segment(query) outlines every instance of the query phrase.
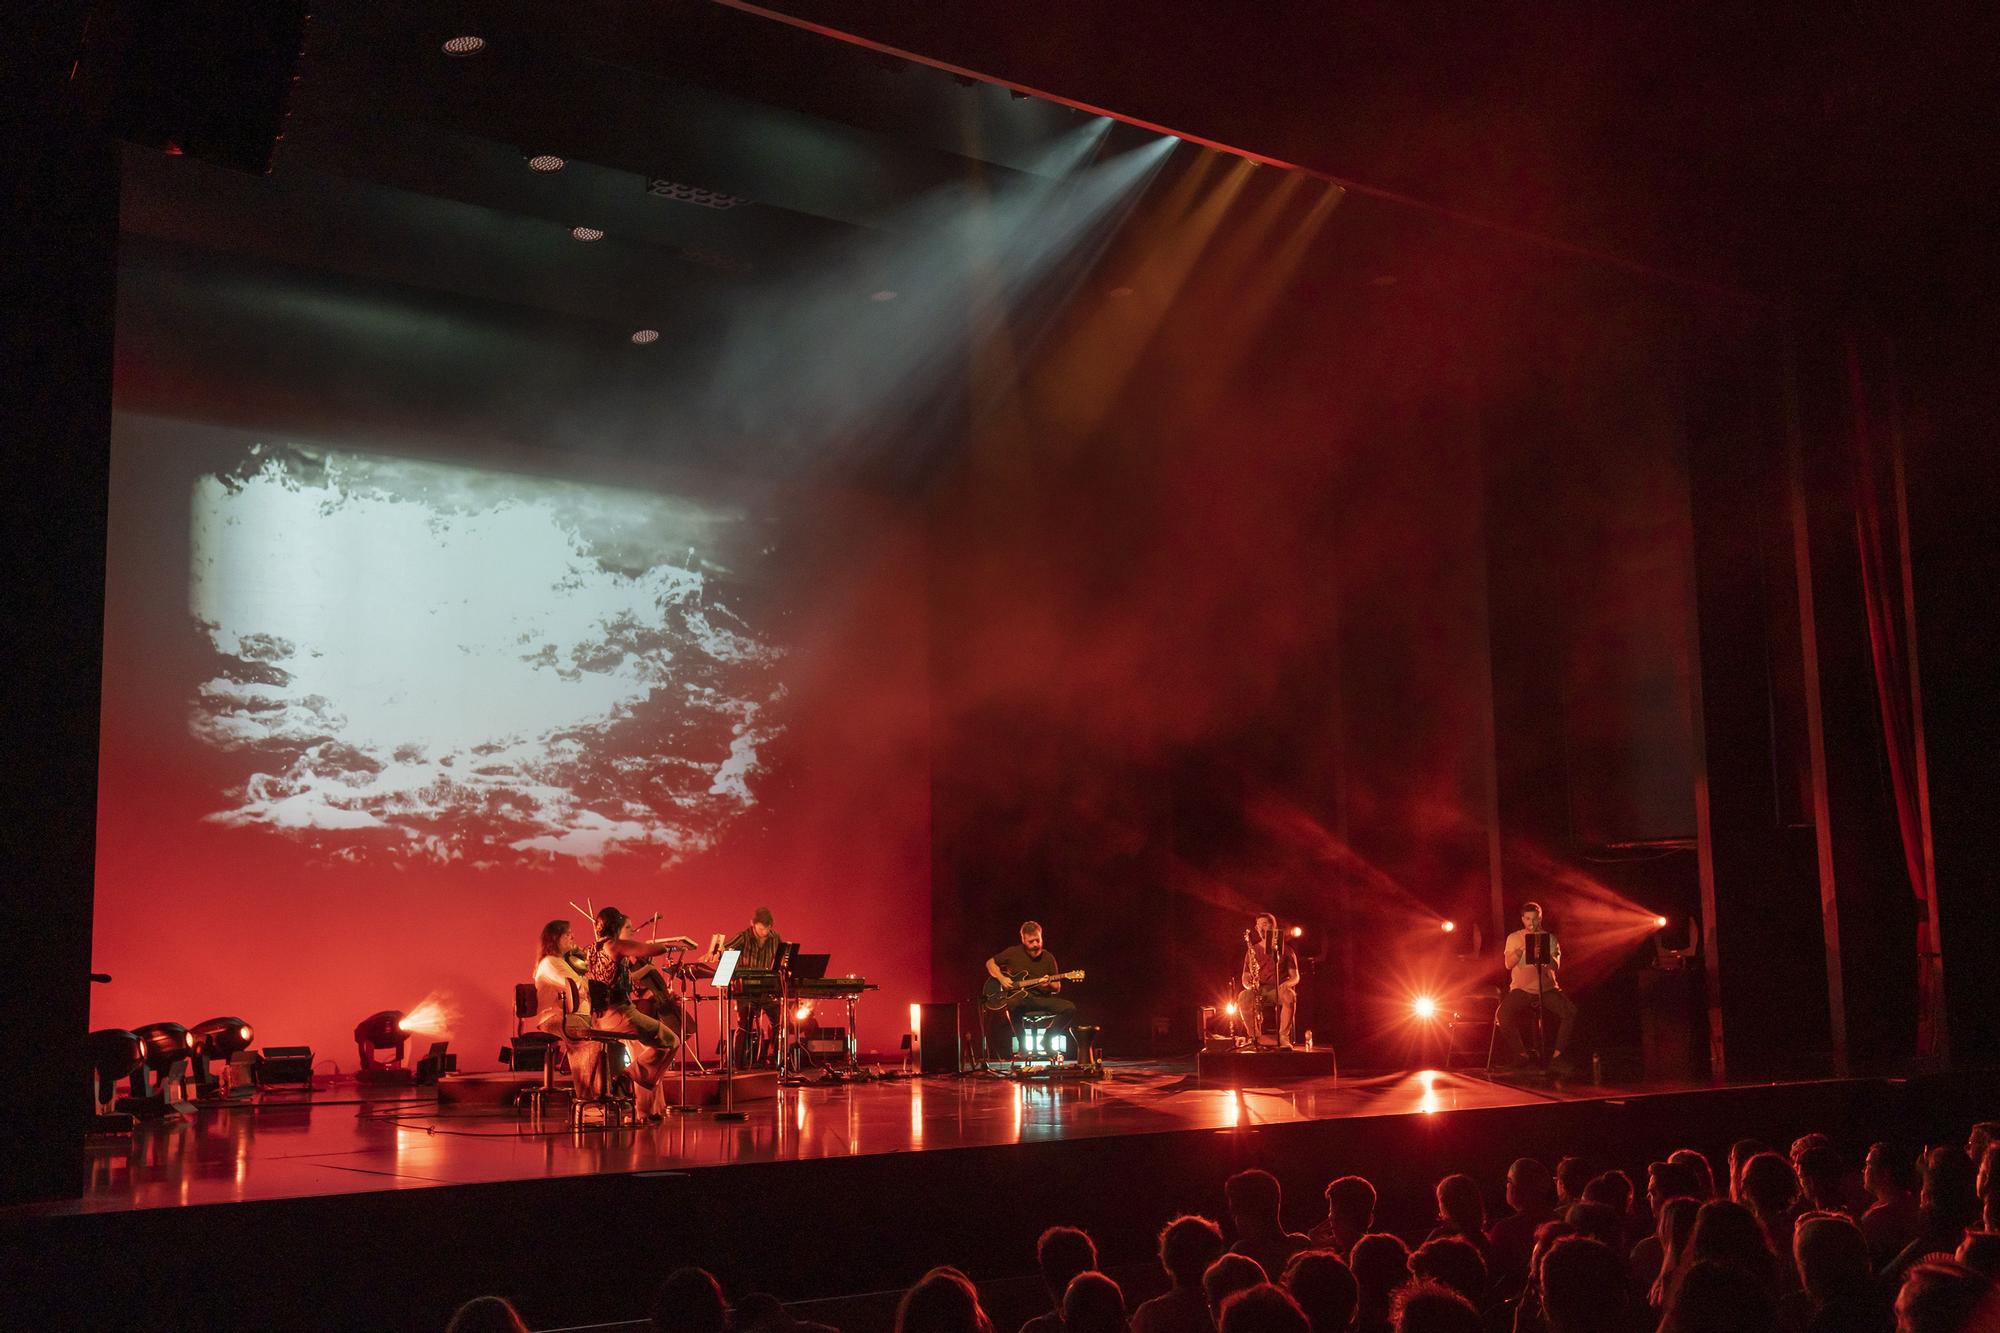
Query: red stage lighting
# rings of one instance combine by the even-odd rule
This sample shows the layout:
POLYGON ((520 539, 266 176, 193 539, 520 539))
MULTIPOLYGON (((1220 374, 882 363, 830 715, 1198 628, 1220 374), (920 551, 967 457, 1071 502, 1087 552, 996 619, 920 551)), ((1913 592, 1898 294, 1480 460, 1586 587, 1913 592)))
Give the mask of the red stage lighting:
POLYGON ((1289 934, 1294 938, 1300 938, 1304 935, 1303 926, 1295 925, 1290 928, 1289 934))
POLYGON ((1418 1019, 1428 1021, 1437 1017, 1438 1007, 1436 1002, 1432 997, 1419 995, 1412 1002, 1412 1012, 1418 1019))
POLYGON ((1446 920, 1441 923, 1441 930, 1446 933, 1451 933, 1455 931, 1456 927, 1455 921, 1450 920, 1446 920))
POLYGON ((1238 1011, 1238 1007, 1236 1001, 1228 1001, 1224 1007, 1224 1012, 1228 1015, 1232 1016, 1236 1015, 1238 1011))
POLYGON ((1657 915, 1653 918, 1653 922, 1656 928, 1664 928, 1669 924, 1667 916, 1661 915, 1657 915))

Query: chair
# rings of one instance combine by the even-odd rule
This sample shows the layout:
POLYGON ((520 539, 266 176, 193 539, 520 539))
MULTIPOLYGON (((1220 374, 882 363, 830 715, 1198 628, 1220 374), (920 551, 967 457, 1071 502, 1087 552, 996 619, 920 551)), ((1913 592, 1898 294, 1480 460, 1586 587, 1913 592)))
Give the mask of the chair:
POLYGON ((598 1126, 608 1128, 637 1123, 636 1099, 629 1093, 629 1081, 621 1091, 619 1073, 623 1066, 624 1043, 632 1034, 589 1026, 589 1016, 571 1014, 565 1018, 565 1037, 569 1040, 597 1048, 578 1075, 579 1082, 572 1104, 572 1125, 576 1128, 586 1127, 595 1113, 598 1126))
MULTIPOLYGON (((1502 981, 1491 989, 1494 1001, 1485 1068, 1485 1072, 1492 1073, 1495 1067, 1498 1040, 1501 1030, 1503 1008, 1509 986, 1507 981, 1502 981)), ((1538 1063, 1546 1048, 1545 1011, 1538 1002, 1533 1008, 1536 1035, 1534 1048, 1538 1063)))

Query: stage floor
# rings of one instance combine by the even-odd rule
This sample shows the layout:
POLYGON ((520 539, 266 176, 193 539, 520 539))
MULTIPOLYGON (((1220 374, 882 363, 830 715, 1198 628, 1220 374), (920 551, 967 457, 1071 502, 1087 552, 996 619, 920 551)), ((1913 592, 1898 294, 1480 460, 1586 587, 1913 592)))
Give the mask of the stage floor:
POLYGON ((740 1123, 699 1112, 616 1130, 539 1127, 512 1110, 439 1108, 434 1097, 403 1089, 389 1095, 359 1097, 353 1084, 339 1085, 306 1103, 299 1100, 198 1110, 192 1117, 91 1141, 85 1196, 40 1212, 87 1213, 616 1173, 676 1173, 755 1162, 782 1162, 1383 1116, 1399 1116, 1618 1097, 1620 1089, 1580 1086, 1568 1090, 1512 1085, 1457 1072, 1422 1071, 1236 1089, 1198 1086, 1190 1063, 1112 1062, 1100 1081, 1018 1083, 985 1075, 938 1076, 780 1089, 777 1101, 752 1104, 740 1123))

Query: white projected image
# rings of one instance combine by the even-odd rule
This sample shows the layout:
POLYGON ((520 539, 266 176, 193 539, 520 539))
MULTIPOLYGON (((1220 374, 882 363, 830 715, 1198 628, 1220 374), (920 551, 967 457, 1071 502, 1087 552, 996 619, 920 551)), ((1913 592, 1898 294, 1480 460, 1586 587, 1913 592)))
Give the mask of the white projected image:
POLYGON ((638 854, 668 864, 711 845, 726 825, 752 807, 773 738, 781 653, 724 601, 758 546, 744 514, 673 497, 423 461, 291 447, 254 446, 236 468, 199 479, 193 491, 190 610, 219 659, 195 697, 191 725, 198 739, 244 759, 243 778, 209 820, 284 834, 336 859, 598 866, 611 855, 638 854))

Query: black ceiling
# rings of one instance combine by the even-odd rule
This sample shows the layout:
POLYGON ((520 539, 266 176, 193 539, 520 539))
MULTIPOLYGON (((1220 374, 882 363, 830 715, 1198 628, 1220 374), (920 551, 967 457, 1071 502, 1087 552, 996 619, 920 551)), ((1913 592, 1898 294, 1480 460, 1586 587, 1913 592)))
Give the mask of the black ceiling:
MULTIPOLYGON (((825 283, 831 256, 873 255, 853 276, 855 335, 892 326, 906 306, 870 304, 872 291, 897 288, 904 227, 943 186, 1002 191, 1044 169, 1052 149, 1098 119, 707 3, 607 3, 560 9, 508 0, 382 6, 359 0, 315 4, 286 127, 266 177, 137 147, 126 151, 121 219, 120 399, 129 407, 253 420, 283 406, 376 413, 420 428, 565 432, 587 417, 597 434, 650 439, 661 390, 703 375, 729 322, 748 302, 781 303, 796 284, 825 283), (474 57, 446 56, 443 43, 470 34, 486 44, 474 57), (566 159, 556 173, 528 169, 538 153, 566 159), (658 328, 659 343, 635 350, 629 335, 658 328), (578 225, 603 231, 595 242, 572 238, 578 225)), ((1095 150, 1101 160, 1159 136, 1109 125, 1095 150)), ((725 436, 727 423, 707 421, 693 434, 725 436)))

